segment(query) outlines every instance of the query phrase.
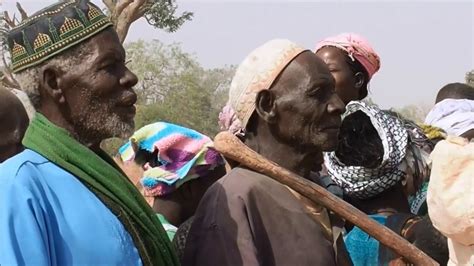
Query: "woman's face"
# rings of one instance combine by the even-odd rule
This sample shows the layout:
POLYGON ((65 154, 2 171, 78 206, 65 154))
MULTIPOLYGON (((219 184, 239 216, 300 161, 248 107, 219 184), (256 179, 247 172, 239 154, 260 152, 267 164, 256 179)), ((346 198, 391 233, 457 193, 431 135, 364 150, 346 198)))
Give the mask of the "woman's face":
POLYGON ((357 100, 361 100, 360 94, 361 88, 356 88, 356 79, 355 74, 347 62, 348 55, 342 50, 336 47, 326 46, 317 51, 316 53, 327 65, 331 73, 335 79, 335 88, 336 92, 343 102, 347 105, 350 101, 357 100))

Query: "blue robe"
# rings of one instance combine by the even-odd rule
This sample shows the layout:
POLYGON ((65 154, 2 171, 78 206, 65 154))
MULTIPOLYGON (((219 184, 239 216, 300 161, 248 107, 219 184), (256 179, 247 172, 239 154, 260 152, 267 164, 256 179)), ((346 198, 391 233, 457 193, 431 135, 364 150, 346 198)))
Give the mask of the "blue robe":
POLYGON ((34 151, 28 149, 0 165, 0 265, 142 265, 140 257, 131 237, 119 220, 95 195, 80 182, 77 178, 34 151))

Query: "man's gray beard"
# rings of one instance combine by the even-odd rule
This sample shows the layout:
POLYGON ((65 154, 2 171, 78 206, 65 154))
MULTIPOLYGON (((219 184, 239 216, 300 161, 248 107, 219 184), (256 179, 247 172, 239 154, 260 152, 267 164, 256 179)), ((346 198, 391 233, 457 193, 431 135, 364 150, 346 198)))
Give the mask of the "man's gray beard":
POLYGON ((128 138, 134 133, 134 128, 135 124, 133 119, 130 121, 122 121, 122 120, 118 115, 114 114, 111 116, 115 119, 109 119, 109 124, 105 125, 105 129, 106 127, 112 135, 112 137, 115 137, 123 139, 128 138))
POLYGON ((87 117, 80 115, 73 118, 74 122, 74 126, 78 132, 78 136, 75 136, 78 141, 83 144, 89 146, 87 145, 93 144, 98 141, 102 141, 105 139, 115 137, 125 139, 131 136, 134 132, 134 122, 132 118, 130 121, 124 121, 118 114, 114 113, 106 117, 103 115, 111 112, 102 112, 92 116, 91 117, 87 117))

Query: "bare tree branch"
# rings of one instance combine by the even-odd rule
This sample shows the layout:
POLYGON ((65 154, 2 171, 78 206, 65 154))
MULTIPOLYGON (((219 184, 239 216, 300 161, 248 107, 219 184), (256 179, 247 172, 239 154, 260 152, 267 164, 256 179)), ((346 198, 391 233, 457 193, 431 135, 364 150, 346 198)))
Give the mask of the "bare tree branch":
POLYGON ((113 11, 114 11, 115 7, 115 1, 113 0, 102 0, 102 1, 105 5, 109 11, 110 13, 111 15, 113 11))
POLYGON ((18 3, 17 1, 16 6, 18 10, 21 15, 21 17, 22 21, 27 19, 28 17, 27 13, 26 12, 23 8, 19 2, 18 3))
POLYGON ((115 23, 116 30, 120 40, 123 44, 130 27, 132 23, 144 15, 145 14, 139 10, 143 5, 147 4, 147 0, 123 0, 118 3, 112 16, 115 23))
MULTIPOLYGON (((114 15, 118 17, 118 16, 122 15, 122 12, 127 8, 128 8, 134 4, 132 4, 133 2, 137 3, 133 0, 122 0, 116 5, 115 9, 115 13, 114 15)), ((139 2, 138 0, 137 2, 139 2)))
POLYGON ((15 27, 16 23, 14 22, 15 18, 14 16, 13 19, 11 19, 8 12, 6 11, 4 11, 4 14, 3 19, 7 24, 7 26, 11 28, 14 27, 15 27))

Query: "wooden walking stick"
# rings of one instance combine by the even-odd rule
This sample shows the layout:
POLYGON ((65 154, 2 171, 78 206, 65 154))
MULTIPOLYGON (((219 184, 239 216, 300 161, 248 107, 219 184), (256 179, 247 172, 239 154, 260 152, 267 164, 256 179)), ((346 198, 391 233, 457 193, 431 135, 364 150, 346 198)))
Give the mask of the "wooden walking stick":
POLYGON ((392 249, 401 256, 405 258, 410 262, 416 265, 440 265, 420 250, 403 238, 394 232, 378 223, 359 210, 326 190, 320 186, 303 178, 292 172, 279 166, 275 163, 265 158, 249 148, 236 137, 230 133, 226 132, 222 132, 215 137, 214 144, 216 149, 226 157, 236 161, 247 167, 264 174, 287 186, 311 200, 331 210, 343 218, 359 227, 384 245, 392 249))

